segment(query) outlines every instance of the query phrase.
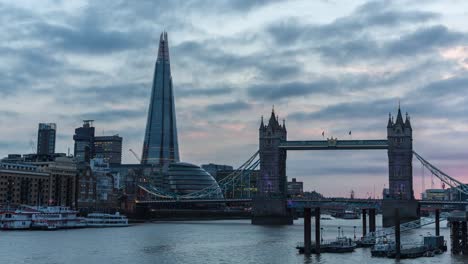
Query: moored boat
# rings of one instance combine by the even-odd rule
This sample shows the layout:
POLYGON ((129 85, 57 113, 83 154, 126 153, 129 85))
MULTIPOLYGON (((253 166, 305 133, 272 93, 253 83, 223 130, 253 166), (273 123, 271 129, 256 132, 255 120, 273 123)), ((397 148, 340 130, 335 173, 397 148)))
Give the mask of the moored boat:
POLYGON ((28 229, 31 227, 32 219, 32 214, 33 213, 16 210, 14 211, 8 211, 0 212, 0 228, 3 230, 21 230, 28 229))
POLYGON ((389 252, 395 249, 395 242, 391 240, 386 240, 388 239, 384 238, 375 243, 375 244, 371 249, 371 253, 372 257, 386 257, 389 252))
POLYGON ((376 240, 374 236, 365 236, 360 239, 361 240, 356 240, 357 247, 361 247, 366 248, 374 246, 376 244, 376 240))
MULTIPOLYGON (((412 245, 410 246, 405 246, 407 247, 402 246, 400 250, 400 258, 403 259, 412 258, 416 258, 425 256, 428 249, 426 246, 422 245, 412 245)), ((391 258, 395 258, 396 256, 396 250, 392 250, 388 252, 387 257, 391 258)))
MULTIPOLYGON (((353 252, 356 247, 356 243, 353 242, 351 238, 343 237, 345 236, 341 236, 336 238, 336 240, 322 242, 320 245, 320 253, 344 253, 353 252)), ((296 246, 296 249, 298 249, 299 253, 303 254, 305 249, 304 245, 305 244, 301 243, 296 246)), ((315 243, 311 243, 311 253, 315 254, 317 252, 315 243)))
POLYGON ((354 211, 350 210, 346 210, 341 212, 336 212, 331 215, 336 218, 347 219, 360 219, 360 214, 354 211))
POLYGON ((95 213, 91 213, 85 218, 86 224, 89 227, 124 227, 129 226, 128 221, 128 220, 125 215, 120 215, 120 213, 116 212, 115 214, 95 213))
POLYGON ((64 229, 85 227, 86 226, 85 222, 83 218, 77 216, 78 212, 67 207, 59 206, 51 206, 47 207, 32 207, 39 212, 32 214, 32 221, 31 228, 34 229, 52 230, 59 229, 64 229))

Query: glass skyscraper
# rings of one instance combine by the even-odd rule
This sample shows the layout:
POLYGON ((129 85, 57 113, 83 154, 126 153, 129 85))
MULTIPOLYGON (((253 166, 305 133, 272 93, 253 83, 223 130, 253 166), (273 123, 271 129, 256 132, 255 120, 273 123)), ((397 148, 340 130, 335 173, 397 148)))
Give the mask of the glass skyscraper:
POLYGON ((51 155, 55 153, 56 130, 56 124, 54 123, 41 123, 40 122, 38 131, 37 150, 37 154, 40 155, 51 155))
POLYGON ((141 164, 150 164, 165 167, 170 163, 179 161, 179 156, 174 99, 171 73, 170 68, 170 64, 167 32, 163 32, 160 37, 158 55, 155 67, 152 90, 144 140, 141 164))

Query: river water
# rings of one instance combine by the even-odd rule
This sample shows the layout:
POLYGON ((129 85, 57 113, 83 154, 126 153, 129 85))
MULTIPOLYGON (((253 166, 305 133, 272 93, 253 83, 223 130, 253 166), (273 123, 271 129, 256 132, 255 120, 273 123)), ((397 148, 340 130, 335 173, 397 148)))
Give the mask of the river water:
MULTIPOLYGON (((375 258, 370 257, 370 249, 357 249, 354 253, 338 254, 324 254, 317 256, 306 257, 297 253, 295 245, 303 239, 303 220, 297 220, 294 225, 278 227, 252 226, 248 220, 227 220, 221 221, 162 222, 139 224, 124 228, 84 229, 49 231, 0 231, 0 263, 69 264, 89 264, 120 263, 124 264, 171 263, 209 264, 214 263, 376 263, 396 263, 393 259, 375 258)), ((337 236, 339 225, 347 236, 354 237, 354 226, 359 226, 362 220, 321 220, 324 228, 324 239, 331 239, 337 236)), ((454 256, 447 252, 432 258, 421 258, 414 260, 403 260, 399 263, 468 263, 468 257, 454 256)), ((434 226, 429 226, 411 232, 402 237, 403 242, 421 241, 421 236, 429 232, 434 233, 434 226)), ((441 225, 441 234, 449 241, 449 231, 444 221, 441 225)), ((377 223, 382 222, 378 215, 377 223)), ((361 230, 357 228, 357 233, 361 234, 361 230)))

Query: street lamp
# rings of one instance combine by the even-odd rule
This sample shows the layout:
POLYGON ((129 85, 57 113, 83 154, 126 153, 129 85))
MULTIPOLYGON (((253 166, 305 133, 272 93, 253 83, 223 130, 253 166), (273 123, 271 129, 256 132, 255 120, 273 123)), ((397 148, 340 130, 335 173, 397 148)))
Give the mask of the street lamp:
POLYGON ((338 239, 340 236, 340 231, 341 227, 338 227, 338 239))

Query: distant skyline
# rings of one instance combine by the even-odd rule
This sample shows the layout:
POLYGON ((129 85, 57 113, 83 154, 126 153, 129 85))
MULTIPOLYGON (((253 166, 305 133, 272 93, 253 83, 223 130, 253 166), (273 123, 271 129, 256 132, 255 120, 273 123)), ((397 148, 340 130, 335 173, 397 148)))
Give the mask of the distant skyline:
MULTIPOLYGON (((179 138, 180 160, 197 164, 212 163, 239 165, 258 149, 258 129, 261 116, 269 116, 273 104, 280 119, 286 119, 289 139, 322 139, 322 130, 326 137, 350 138, 357 139, 385 139, 389 111, 396 115, 399 100, 402 110, 411 114, 415 150, 449 175, 468 183, 468 26, 466 22, 468 2, 460 0, 324 1, 231 0, 118 1, 0 0, 1 43, 0 86, 0 157, 13 153, 32 153, 35 149, 38 123, 57 123, 56 152, 67 152, 68 147, 73 150, 73 130, 80 126, 83 119, 95 119, 96 135, 119 134, 123 137, 123 163, 139 163, 127 149, 142 150, 154 68, 160 32, 166 30, 170 37, 171 62, 179 138)), ((288 152, 287 176, 304 182, 304 190, 316 190, 325 195, 348 196, 352 188, 360 198, 375 190, 380 197, 383 185, 388 184, 387 151, 351 151, 335 152, 319 151, 315 152, 288 152)), ((422 170, 421 165, 413 159, 415 197, 419 198, 422 170)), ((431 176, 426 170, 426 187, 431 185, 431 176)), ((435 187, 440 188, 440 182, 434 179, 435 187)))

